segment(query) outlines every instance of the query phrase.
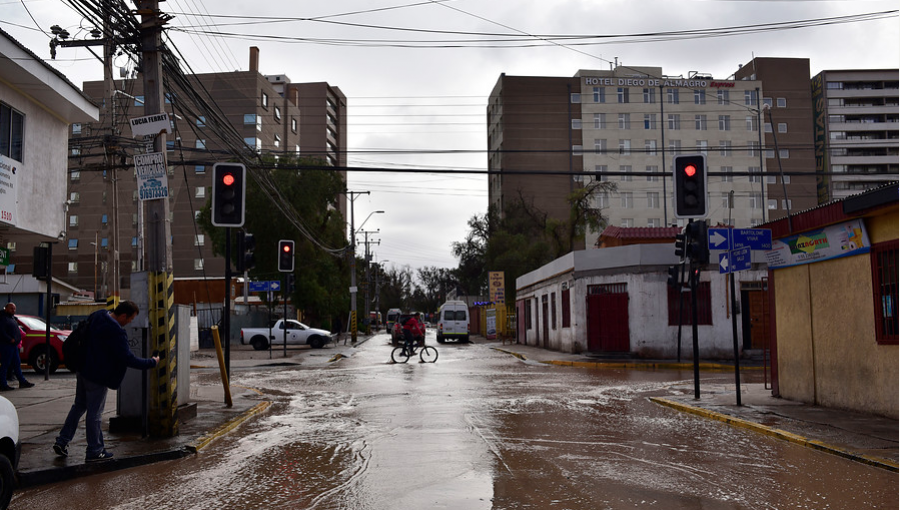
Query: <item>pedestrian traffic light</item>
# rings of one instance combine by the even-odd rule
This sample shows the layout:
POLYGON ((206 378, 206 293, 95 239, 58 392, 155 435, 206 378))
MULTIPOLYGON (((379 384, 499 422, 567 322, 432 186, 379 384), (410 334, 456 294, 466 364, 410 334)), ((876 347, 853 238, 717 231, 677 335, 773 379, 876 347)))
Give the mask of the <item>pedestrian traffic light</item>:
POLYGON ((676 234, 675 249, 675 255, 680 259, 684 259, 686 254, 687 240, 686 238, 687 234, 687 229, 683 229, 680 233, 676 234))
POLYGON ((49 263, 49 251, 51 249, 47 246, 35 246, 33 249, 33 259, 32 276, 38 279, 46 279, 48 275, 49 263))
POLYGON ((216 163, 213 168, 212 205, 212 222, 213 226, 240 227, 244 225, 246 186, 246 169, 243 164, 231 163, 216 163))
POLYGON ((278 268, 279 272, 294 272, 294 258, 295 260, 294 252, 295 244, 293 240, 280 240, 278 247, 278 268))
POLYGON ((256 243, 254 235, 239 230, 237 237, 237 255, 235 258, 235 266, 238 272, 243 272, 251 270, 255 267, 255 257, 254 252, 256 243))
POLYGON ((710 257, 708 241, 708 231, 706 221, 695 221, 688 224, 687 228, 688 232, 688 253, 692 261, 698 264, 708 264, 710 257))
POLYGON ((706 157, 702 154, 694 154, 690 155, 676 155, 673 160, 673 171, 675 214, 675 218, 706 218, 708 214, 706 157))
POLYGON ((681 266, 677 265, 668 268, 668 277, 667 284, 671 287, 678 289, 679 285, 679 280, 680 270, 681 266))

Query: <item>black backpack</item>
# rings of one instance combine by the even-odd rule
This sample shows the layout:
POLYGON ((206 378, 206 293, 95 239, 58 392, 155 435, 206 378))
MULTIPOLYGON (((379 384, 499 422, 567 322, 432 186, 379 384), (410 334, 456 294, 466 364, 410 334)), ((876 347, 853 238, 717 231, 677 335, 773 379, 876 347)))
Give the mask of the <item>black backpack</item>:
POLYGON ((89 340, 89 333, 90 317, 88 319, 81 321, 71 333, 64 341, 62 347, 63 361, 69 370, 77 372, 83 369, 86 359, 87 344, 89 340))

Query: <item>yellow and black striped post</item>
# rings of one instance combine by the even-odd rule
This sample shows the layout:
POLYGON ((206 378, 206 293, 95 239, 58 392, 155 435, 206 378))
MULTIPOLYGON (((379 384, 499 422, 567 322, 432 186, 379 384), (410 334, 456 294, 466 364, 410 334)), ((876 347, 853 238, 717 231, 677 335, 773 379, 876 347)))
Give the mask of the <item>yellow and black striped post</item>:
POLYGON ((150 345, 152 350, 159 354, 159 363, 150 376, 150 395, 149 432, 153 437, 173 437, 178 433, 177 410, 177 355, 175 325, 173 274, 165 272, 150 272, 148 276, 149 298, 150 345))

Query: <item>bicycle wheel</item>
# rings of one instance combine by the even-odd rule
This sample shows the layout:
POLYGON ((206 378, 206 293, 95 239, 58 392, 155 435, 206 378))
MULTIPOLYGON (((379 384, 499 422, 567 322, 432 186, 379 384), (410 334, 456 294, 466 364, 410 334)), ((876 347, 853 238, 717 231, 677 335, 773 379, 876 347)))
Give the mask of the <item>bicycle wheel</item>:
POLYGON ((437 349, 431 346, 426 346, 421 349, 420 354, 420 361, 424 363, 433 363, 437 361, 438 357, 438 353, 437 349))
POLYGON ((409 354, 407 350, 402 346, 393 349, 391 353, 391 358, 394 363, 406 363, 409 358, 409 354))

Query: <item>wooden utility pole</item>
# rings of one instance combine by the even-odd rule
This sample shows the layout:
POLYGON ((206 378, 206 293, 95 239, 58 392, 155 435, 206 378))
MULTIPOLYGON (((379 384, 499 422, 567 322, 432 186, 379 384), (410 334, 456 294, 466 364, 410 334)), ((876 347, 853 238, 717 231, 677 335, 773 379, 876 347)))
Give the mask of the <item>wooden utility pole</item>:
MULTIPOLYGON (((158 353, 160 361, 151 378, 150 413, 149 422, 150 434, 159 437, 170 437, 177 434, 176 349, 174 324, 171 232, 168 199, 148 200, 145 231, 147 235, 147 269, 148 273, 150 333, 152 350, 158 353)), ((162 113, 164 96, 160 50, 162 46, 161 31, 168 18, 161 15, 158 0, 139 0, 137 13, 141 18, 141 31, 144 89, 144 115, 162 113)), ((160 153, 165 157, 166 136, 164 132, 154 137, 153 152, 160 153)))

